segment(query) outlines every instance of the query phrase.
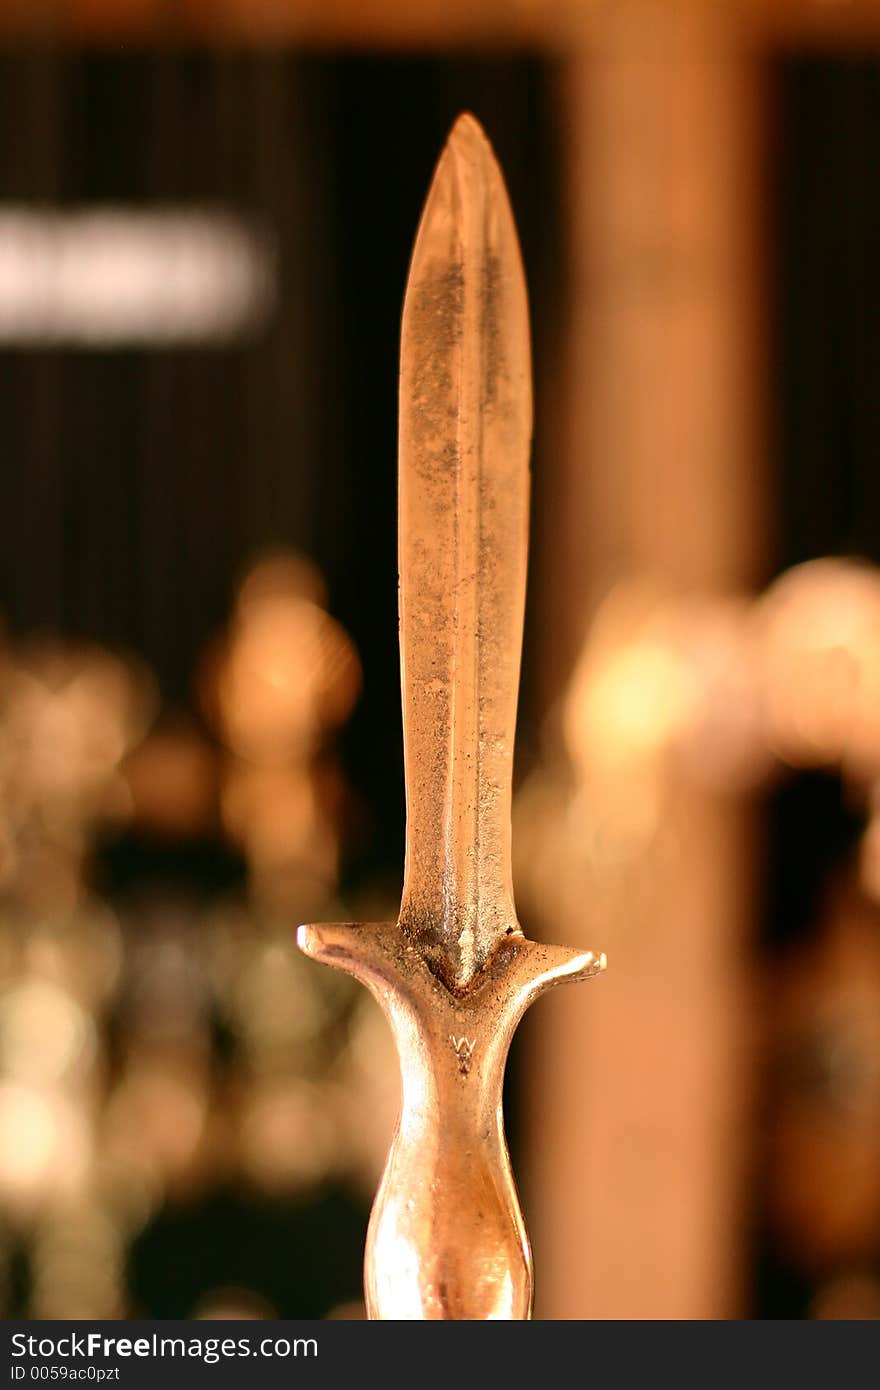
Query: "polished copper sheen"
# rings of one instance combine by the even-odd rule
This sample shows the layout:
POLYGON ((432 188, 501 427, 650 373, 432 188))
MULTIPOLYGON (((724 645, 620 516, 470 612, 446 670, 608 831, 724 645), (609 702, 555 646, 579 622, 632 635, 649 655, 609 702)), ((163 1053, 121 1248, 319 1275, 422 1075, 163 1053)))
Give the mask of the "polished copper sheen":
POLYGON ((403 318, 400 381, 399 492, 400 636, 407 803, 406 877, 398 922, 302 926, 297 941, 309 955, 354 975, 371 989, 389 1020, 400 1052, 402 1108, 370 1222, 364 1263, 368 1316, 387 1319, 521 1319, 531 1316, 532 1263, 503 1133, 502 1082, 511 1036, 524 1011, 545 990, 566 980, 589 978, 604 969, 605 957, 528 941, 517 922, 511 882, 511 779, 525 590, 532 407, 528 307, 516 230, 499 166, 477 121, 463 114, 443 151, 425 205, 410 268, 403 318))

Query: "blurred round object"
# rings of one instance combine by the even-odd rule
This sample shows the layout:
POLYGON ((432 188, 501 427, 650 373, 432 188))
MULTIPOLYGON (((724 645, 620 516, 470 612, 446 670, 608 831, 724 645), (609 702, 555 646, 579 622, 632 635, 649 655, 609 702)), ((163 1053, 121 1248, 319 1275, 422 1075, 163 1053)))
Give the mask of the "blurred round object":
POLYGON ((880 572, 871 566, 847 560, 821 559, 790 569, 768 589, 756 608, 756 627, 764 685, 769 742, 780 758, 794 765, 814 765, 845 761, 858 767, 880 768, 880 572))
POLYGON ((277 1311, 269 1301, 253 1290, 232 1286, 212 1290, 202 1296, 190 1315, 194 1320, 269 1320, 277 1318, 277 1311))
POLYGON ((118 983, 122 967, 123 945, 118 920, 106 904, 95 898, 87 898, 68 918, 55 916, 21 924, 23 958, 28 970, 38 976, 61 984, 83 1004, 92 1009, 106 1002, 118 983))
POLYGON ((688 671, 693 696, 688 719, 679 730, 675 748, 693 780, 708 786, 736 790, 755 786, 768 772, 771 760, 763 729, 762 699, 750 601, 719 597, 684 598, 664 615, 663 630, 688 671))
POLYGON ((292 1191, 316 1185, 338 1166, 339 1150, 332 1099, 327 1086, 283 1078, 268 1078, 249 1087, 239 1126, 239 1150, 242 1170, 255 1185, 270 1193, 292 1191))
POLYGON ((313 1051, 324 1030, 338 1012, 338 1000, 346 998, 348 994, 328 991, 311 964, 294 949, 292 937, 289 943, 273 937, 258 940, 247 958, 241 962, 238 976, 232 983, 227 1005, 235 1032, 242 1041, 253 1066, 260 1069, 275 1066, 288 1067, 313 1051))
POLYGON ((223 822, 232 841, 240 845, 248 860, 254 892, 260 897, 297 899, 304 910, 307 904, 324 899, 333 888, 337 879, 339 848, 335 814, 341 790, 320 768, 299 765, 259 766, 241 762, 228 768, 222 795, 223 822))
POLYGON ((93 1020, 69 993, 50 981, 25 977, 19 984, 7 988, 0 996, 0 1066, 9 1076, 28 1082, 53 1083, 85 1070, 95 1056, 96 1038, 93 1020))
POLYGON ((0 1198, 12 1209, 35 1207, 48 1198, 78 1191, 86 1178, 92 1154, 90 1128, 86 1114, 68 1099, 54 1090, 12 1080, 0 1082, 0 1198))
POLYGON ((670 753, 676 754, 693 779, 713 786, 751 785, 765 772, 768 756, 761 732, 761 706, 748 604, 743 600, 665 593, 644 582, 633 581, 614 588, 597 613, 585 650, 573 677, 566 706, 565 729, 567 748, 581 780, 606 779, 611 773, 623 777, 660 765, 670 753))
POLYGON ((665 751, 691 715, 696 696, 691 676, 677 651, 657 630, 656 616, 664 599, 647 584, 634 583, 617 586, 603 602, 591 628, 590 635, 571 680, 565 709, 564 726, 567 750, 580 777, 585 778, 602 768, 620 770, 654 759, 665 751))
POLYGON ((207 1098, 202 1087, 190 1073, 177 1074, 165 1066, 141 1063, 129 1070, 110 1096, 104 1119, 103 1148, 106 1155, 115 1161, 130 1165, 136 1170, 143 1167, 166 1184, 177 1184, 192 1178, 197 1167, 207 1116, 207 1098))
POLYGON ((815 1319, 826 1320, 880 1320, 880 1278, 868 1271, 852 1270, 834 1277, 823 1284, 816 1293, 810 1305, 810 1316, 815 1319))
POLYGON ((227 637, 207 655, 200 681, 203 705, 225 743, 240 757, 263 763, 281 763, 310 753, 324 732, 344 722, 360 691, 360 667, 354 647, 344 630, 311 597, 315 587, 304 583, 302 561, 277 557, 265 568, 258 565, 245 581, 227 637))
POLYGON ((217 752, 190 722, 178 719, 165 723, 151 733, 126 760, 123 771, 131 794, 133 818, 139 829, 168 838, 184 838, 206 834, 215 826, 218 795, 217 752))
POLYGON ((115 771, 124 753, 145 734, 156 706, 156 686, 143 663, 117 657, 98 647, 43 642, 24 649, 2 688, 2 720, 0 724, 0 782, 15 819, 41 808, 45 831, 119 811, 115 771))
POLYGON ((235 606, 239 614, 245 613, 250 606, 280 597, 296 597, 305 599, 322 608, 326 608, 328 597, 326 582, 318 566, 301 553, 287 550, 277 550, 264 555, 249 568, 239 587, 235 606))

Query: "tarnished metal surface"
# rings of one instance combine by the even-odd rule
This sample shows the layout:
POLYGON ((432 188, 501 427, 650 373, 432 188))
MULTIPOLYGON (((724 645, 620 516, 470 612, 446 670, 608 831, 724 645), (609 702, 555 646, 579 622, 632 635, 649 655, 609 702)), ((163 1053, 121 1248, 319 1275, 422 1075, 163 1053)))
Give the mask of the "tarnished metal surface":
POLYGON ((524 279, 514 223, 500 171, 478 123, 467 114, 457 121, 437 168, 417 236, 407 289, 401 349, 399 523, 401 654, 407 797, 407 851, 403 899, 398 923, 301 926, 297 940, 306 953, 359 977, 380 1001, 397 1039, 403 1084, 401 1114, 371 1218, 365 1265, 366 1304, 371 1318, 526 1318, 532 1309, 531 1259, 504 1140, 501 1093, 509 1041, 523 1012, 537 995, 563 980, 588 978, 604 969, 605 957, 527 941, 516 919, 511 883, 510 818, 512 761, 525 587, 531 399, 528 317, 524 279))
POLYGON ((401 924, 423 944, 439 973, 452 985, 464 985, 483 967, 497 944, 516 923, 510 868, 511 778, 525 593, 532 407, 528 308, 517 234, 501 174, 486 138, 472 117, 459 120, 437 166, 416 239, 403 312, 400 384, 399 469, 399 551, 402 686, 407 799, 407 853, 401 924))

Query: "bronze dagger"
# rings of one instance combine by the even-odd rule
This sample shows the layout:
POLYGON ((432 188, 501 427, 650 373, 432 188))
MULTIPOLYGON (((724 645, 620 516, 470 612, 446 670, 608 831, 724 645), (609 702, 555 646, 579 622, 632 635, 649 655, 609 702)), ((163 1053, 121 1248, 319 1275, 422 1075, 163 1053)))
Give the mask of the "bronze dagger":
POLYGON ((529 1003, 554 984, 600 973, 605 957, 526 940, 516 917, 511 878, 511 777, 525 592, 532 401, 527 296, 515 224, 500 169, 483 131, 470 114, 459 117, 439 161, 424 208, 409 271, 402 326, 399 414, 399 613, 407 809, 404 889, 398 922, 301 926, 297 939, 303 951, 360 978, 380 1001, 398 1044, 402 1081, 401 1113, 370 1220, 364 1263, 368 1316, 391 1319, 485 1319, 530 1317, 532 1301, 531 1255, 506 1148, 501 1102, 504 1067, 513 1031, 529 1003))

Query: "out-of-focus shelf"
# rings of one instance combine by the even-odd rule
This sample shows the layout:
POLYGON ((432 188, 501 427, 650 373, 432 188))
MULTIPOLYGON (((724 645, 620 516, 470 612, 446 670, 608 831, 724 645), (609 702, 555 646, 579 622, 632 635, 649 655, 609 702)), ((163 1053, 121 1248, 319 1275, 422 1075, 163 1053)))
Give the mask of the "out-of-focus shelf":
MULTIPOLYGON (((182 40, 216 43, 381 49, 524 47, 566 52, 587 41, 608 7, 607 0, 444 0, 213 0, 85 0, 0 0, 0 42, 55 39, 98 44, 182 40)), ((880 9, 875 0, 629 0, 632 12, 660 5, 670 13, 708 7, 732 34, 758 47, 817 46, 880 46, 880 9)))

